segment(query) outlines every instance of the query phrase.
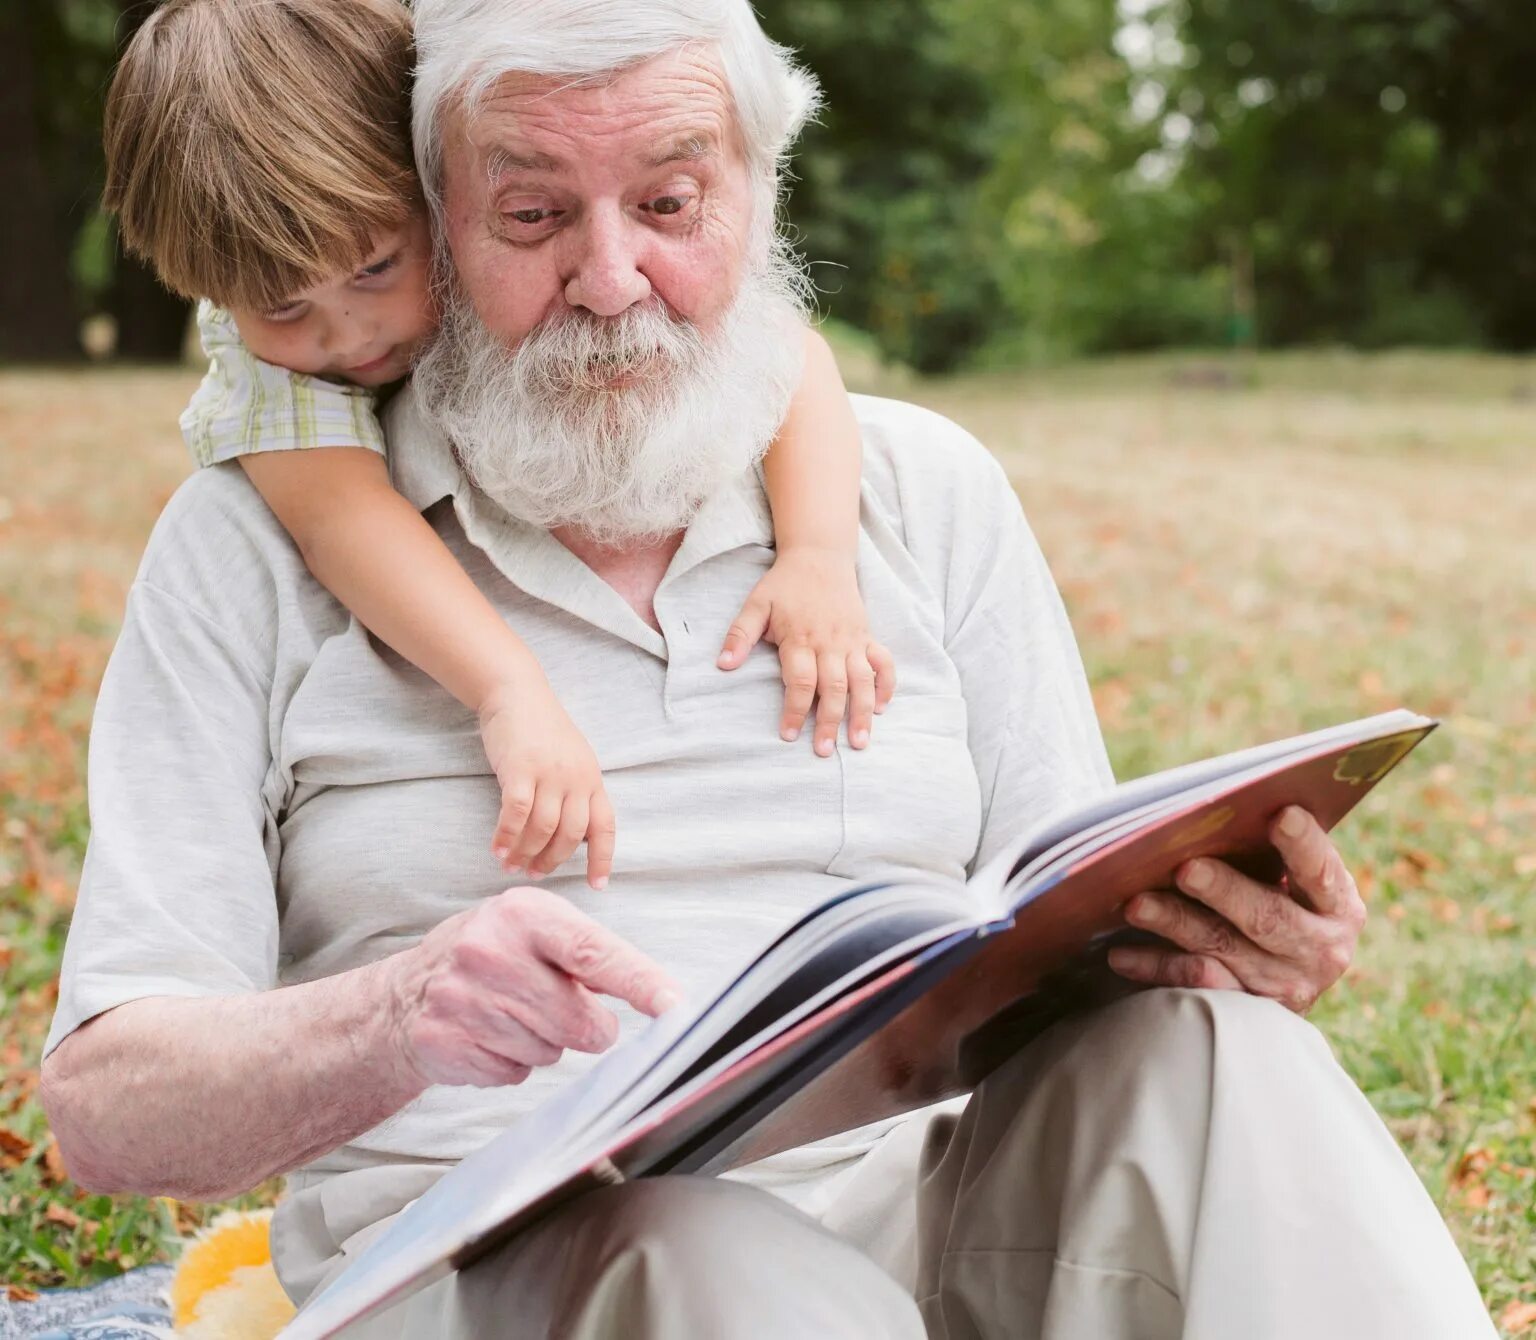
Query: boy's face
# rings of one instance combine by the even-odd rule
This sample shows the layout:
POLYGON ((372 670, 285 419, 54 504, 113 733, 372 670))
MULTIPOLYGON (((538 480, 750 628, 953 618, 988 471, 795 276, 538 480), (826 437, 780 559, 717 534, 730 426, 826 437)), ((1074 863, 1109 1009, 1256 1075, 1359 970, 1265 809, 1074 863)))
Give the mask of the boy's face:
POLYGON ((246 346, 261 360, 298 372, 370 387, 384 386, 407 375, 417 349, 436 325, 429 292, 430 230, 419 211, 397 232, 377 239, 363 266, 298 293, 282 306, 268 311, 234 307, 229 309, 246 346))

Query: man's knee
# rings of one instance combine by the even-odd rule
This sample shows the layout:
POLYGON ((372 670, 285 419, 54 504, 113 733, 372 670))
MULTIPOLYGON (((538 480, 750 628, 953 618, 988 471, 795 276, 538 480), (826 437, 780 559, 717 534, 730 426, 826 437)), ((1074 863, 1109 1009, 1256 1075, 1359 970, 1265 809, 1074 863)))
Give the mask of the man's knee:
POLYGON ((986 1083, 992 1105, 1014 1113, 1029 1098, 1052 1109, 1062 1106, 1077 1112, 1144 1103, 1158 1090, 1205 1090, 1219 1077, 1224 1088, 1244 1088, 1250 1078, 1269 1087, 1288 1074, 1307 1084, 1323 1070, 1336 1070, 1330 1048, 1313 1026, 1275 1002, 1238 992, 1154 987, 1058 1023, 1005 1063, 986 1083))
POLYGON ((851 1245, 768 1193, 728 1182, 692 1177, 645 1179, 588 1193, 474 1267, 480 1289, 501 1297, 484 1309, 503 1316, 540 1317, 539 1327, 514 1328, 508 1335, 561 1334, 624 1337, 703 1335, 730 1340, 792 1334, 903 1339, 923 1335, 914 1305, 901 1288, 851 1245), (531 1289, 542 1295, 532 1308, 531 1289))
POLYGON ((1058 1054, 1056 1059, 1090 1067, 1097 1073, 1126 1066, 1157 1069, 1173 1058, 1189 1061, 1202 1056, 1217 1064, 1219 1054, 1234 1042, 1242 1052, 1259 1048, 1279 1066, 1301 1051, 1327 1050, 1319 1032, 1303 1019, 1272 1000, 1236 991, 1171 988, 1154 988, 1132 994, 1102 1008, 1062 1023, 1040 1042, 1058 1054))

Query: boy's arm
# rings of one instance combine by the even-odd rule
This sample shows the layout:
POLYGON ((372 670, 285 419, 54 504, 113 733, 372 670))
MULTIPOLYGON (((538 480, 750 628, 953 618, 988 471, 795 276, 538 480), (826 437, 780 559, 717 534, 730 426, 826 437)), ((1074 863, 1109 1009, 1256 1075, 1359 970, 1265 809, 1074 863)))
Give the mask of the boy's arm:
POLYGON ((857 551, 862 448, 861 432, 830 346, 818 332, 807 327, 803 378, 778 436, 763 462, 779 551, 806 549, 823 551, 851 562, 857 551))
POLYGON ((870 637, 856 574, 862 446, 861 433, 830 347, 819 333, 807 328, 803 378, 780 431, 763 464, 773 516, 777 551, 774 567, 752 592, 726 637, 718 663, 724 670, 736 668, 765 633, 778 647, 787 692, 779 730, 785 740, 795 740, 815 698, 819 695, 813 745, 825 757, 834 751, 839 725, 847 709, 849 745, 860 749, 867 743, 874 713, 886 707, 894 691, 894 664, 888 650, 870 637))
POLYGON ((314 448, 240 456, 242 467, 297 544, 309 570, 374 634, 415 664, 476 713, 503 791, 503 805, 493 846, 504 867, 545 875, 569 857, 584 837, 588 843, 588 880, 598 889, 605 885, 612 866, 614 820, 594 754, 557 700, 533 654, 487 601, 427 522, 391 484, 383 457, 359 448, 314 448))

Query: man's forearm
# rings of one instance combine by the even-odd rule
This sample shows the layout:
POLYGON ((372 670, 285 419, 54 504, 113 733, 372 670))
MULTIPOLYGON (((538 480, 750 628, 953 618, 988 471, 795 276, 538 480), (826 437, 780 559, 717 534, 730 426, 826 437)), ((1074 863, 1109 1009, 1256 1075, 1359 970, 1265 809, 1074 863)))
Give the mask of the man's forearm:
POLYGON ((225 1199, 336 1148, 395 1113, 426 1087, 402 1056, 392 1034, 396 983, 402 955, 321 980, 249 995, 211 998, 159 997, 128 1002, 84 1024, 51 1054, 42 1072, 41 1099, 71 1175, 91 1190, 205 1200, 225 1199))

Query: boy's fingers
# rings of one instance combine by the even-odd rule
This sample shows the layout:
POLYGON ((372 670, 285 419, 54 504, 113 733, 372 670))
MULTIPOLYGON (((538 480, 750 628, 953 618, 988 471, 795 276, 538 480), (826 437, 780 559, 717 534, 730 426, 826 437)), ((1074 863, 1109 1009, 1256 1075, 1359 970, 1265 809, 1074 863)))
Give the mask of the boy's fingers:
POLYGON ((884 645, 877 642, 870 642, 866 649, 866 657, 875 674, 875 711, 882 712, 893 698, 896 686, 896 678, 894 660, 890 652, 884 645))
POLYGON ((580 793, 570 793, 565 797, 557 829, 544 849, 536 855, 529 867, 529 875, 536 877, 547 875, 564 863, 575 851, 587 831, 589 819, 589 805, 587 797, 580 793))
POLYGON ((867 745, 871 729, 875 703, 875 673, 865 655, 856 652, 848 657, 850 696, 848 730, 849 743, 854 748, 863 748, 867 745))
POLYGON ((544 785, 537 790, 531 812, 511 858, 515 867, 530 868, 535 857, 548 845, 558 828, 563 805, 563 795, 556 786, 544 785))
POLYGON ((511 868, 512 855, 517 848, 525 825, 533 806, 535 792, 531 781, 520 779, 510 787, 503 790, 502 801, 492 845, 493 854, 504 870, 511 868))
POLYGON ((792 741, 797 738, 812 704, 817 688, 817 668, 815 653, 807 645, 780 647, 781 674, 786 688, 784 707, 780 725, 781 738, 792 741))
POLYGON ((732 669, 742 663, 749 652, 762 638, 768 626, 771 613, 771 603, 754 592, 748 599, 727 633, 717 664, 724 669, 732 669))
POLYGON ((839 728, 848 704, 849 679, 846 659, 832 652, 823 652, 818 659, 817 690, 819 697, 814 738, 814 749, 819 756, 829 756, 835 751, 839 728))
POLYGON ((601 790, 593 795, 590 804, 590 817, 587 833, 587 877, 589 885, 597 891, 606 887, 611 873, 615 844, 616 826, 614 812, 605 790, 601 790))

